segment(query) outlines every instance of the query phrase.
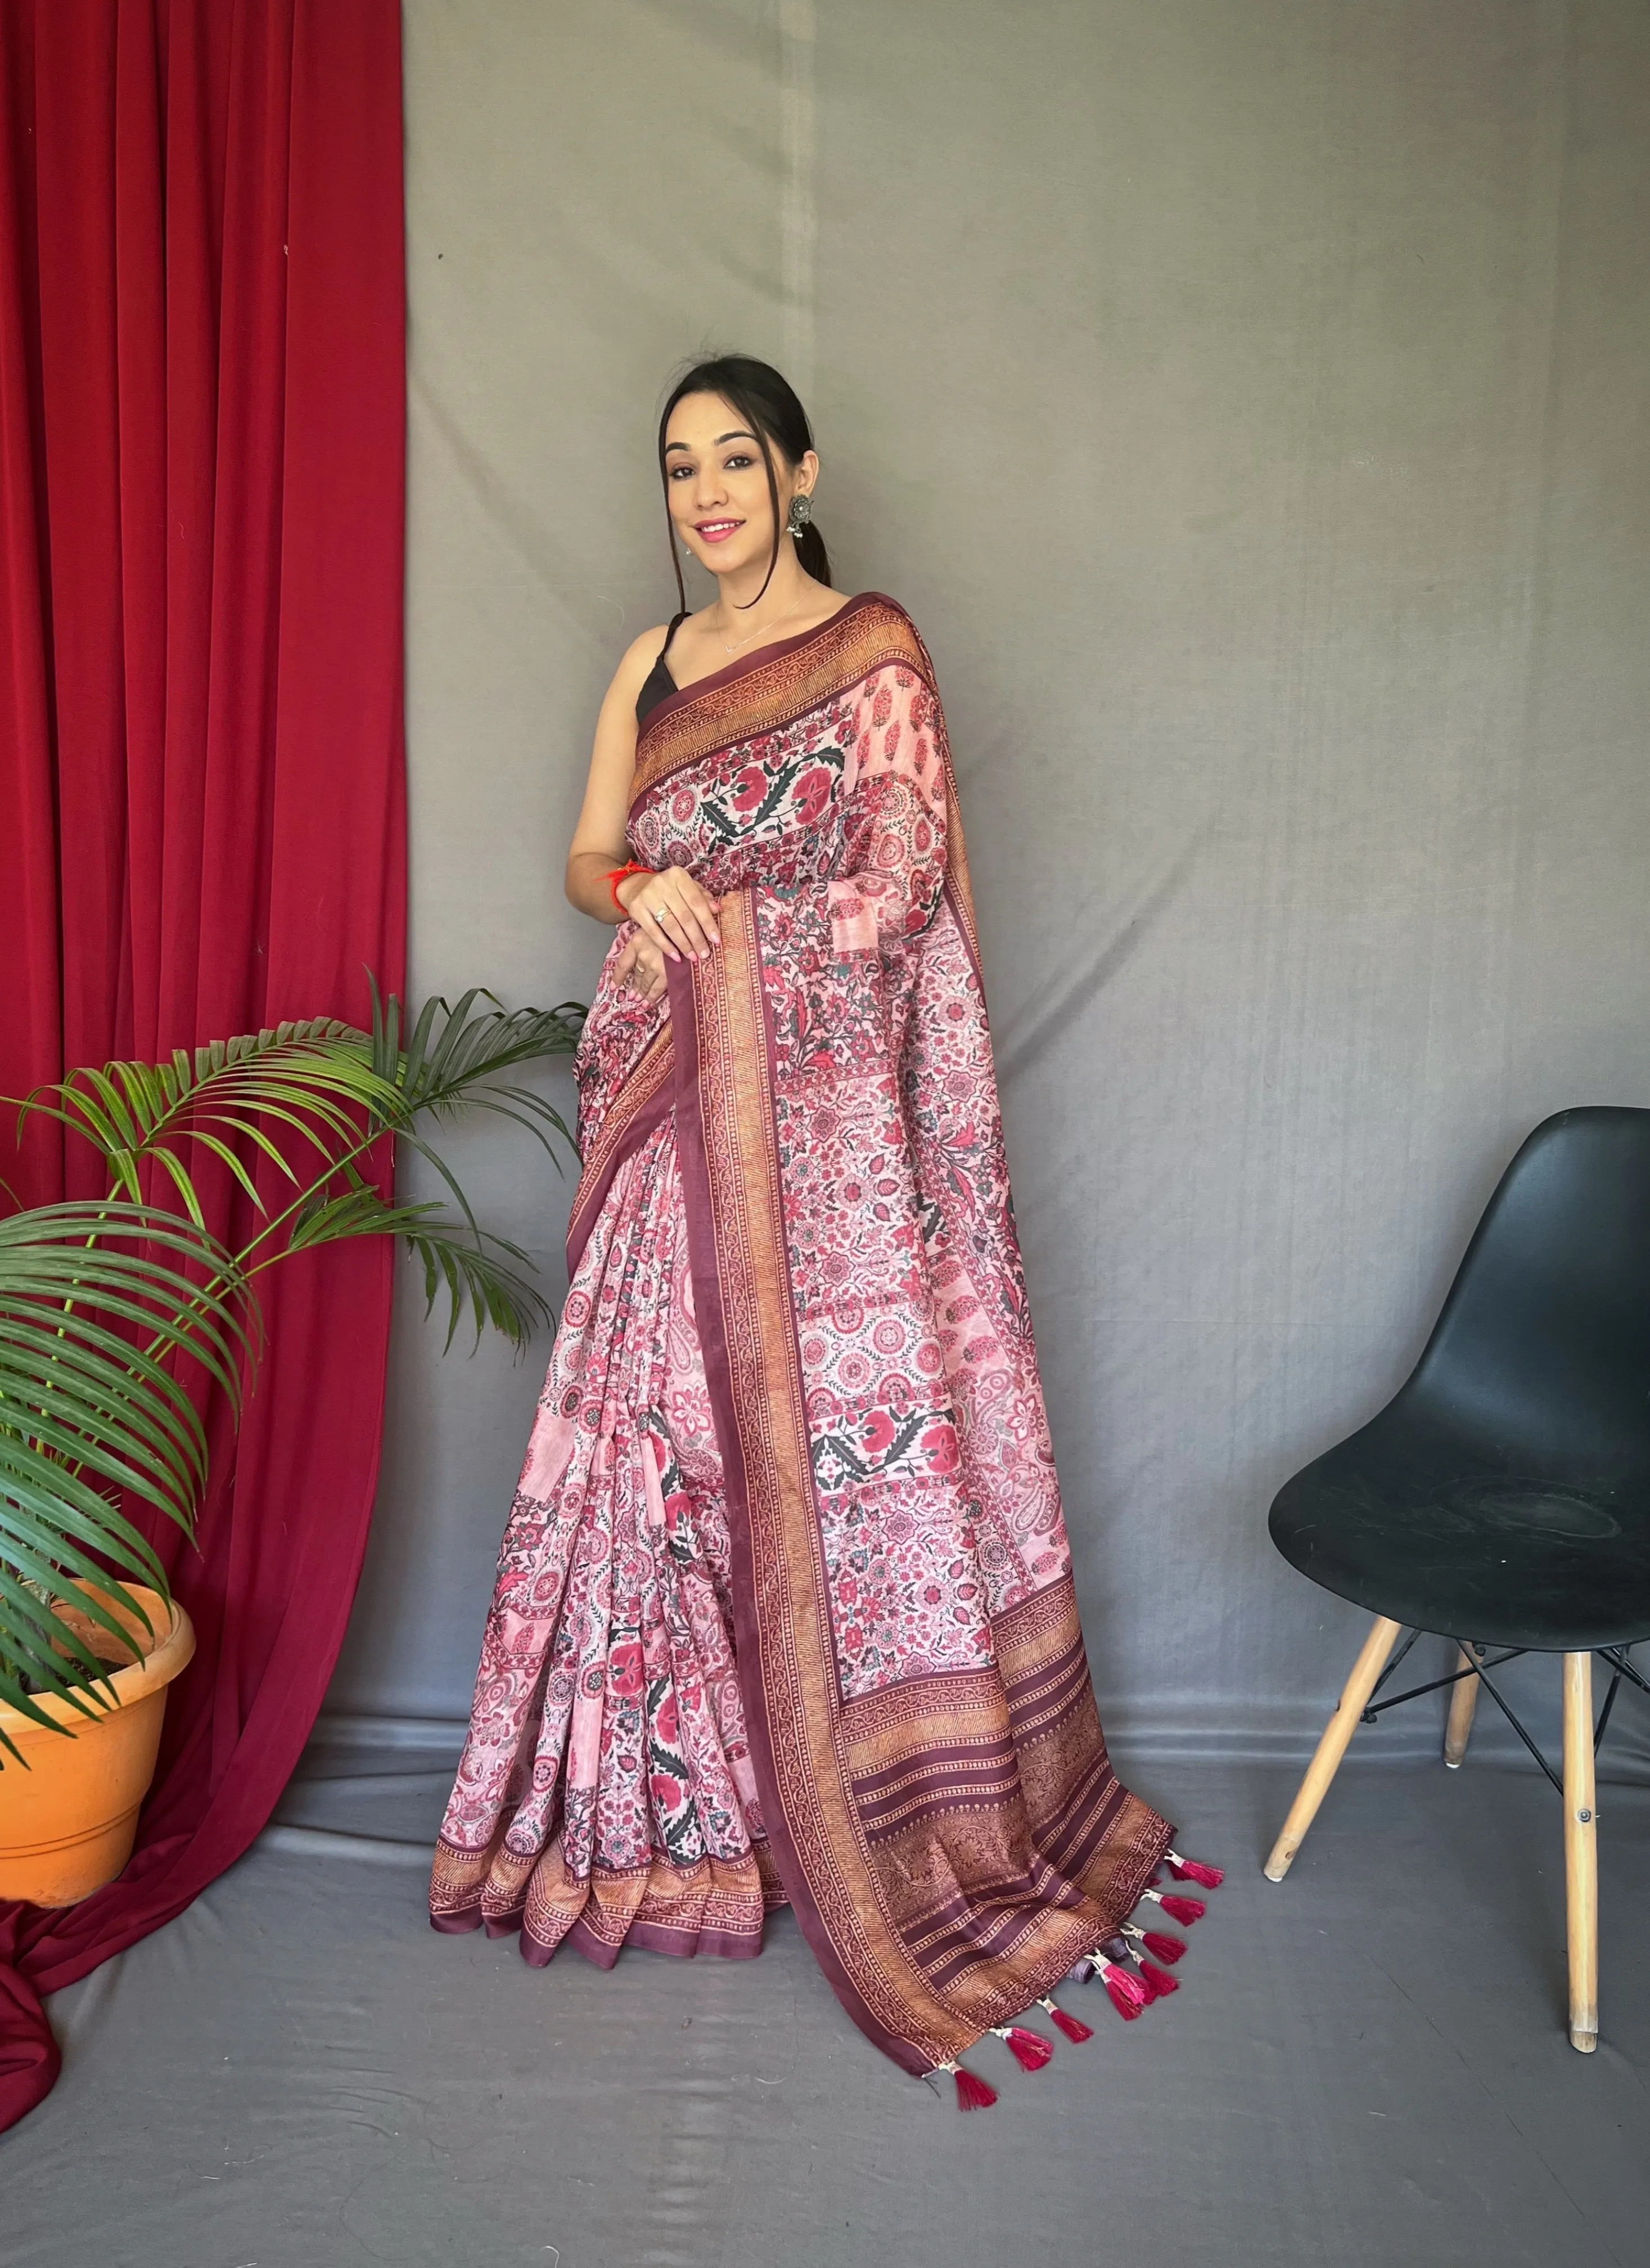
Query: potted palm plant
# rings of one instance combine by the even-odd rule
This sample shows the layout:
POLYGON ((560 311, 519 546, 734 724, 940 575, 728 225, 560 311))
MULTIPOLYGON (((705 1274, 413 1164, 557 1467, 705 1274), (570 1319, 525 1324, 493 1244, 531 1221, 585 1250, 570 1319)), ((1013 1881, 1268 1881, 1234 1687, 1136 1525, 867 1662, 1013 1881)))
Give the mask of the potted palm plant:
POLYGON ((370 1033, 329 1019, 290 1024, 174 1054, 169 1062, 84 1068, 18 1101, 19 1116, 49 1115, 103 1155, 107 1197, 0 1214, 0 1896, 69 1904, 114 1877, 130 1854, 138 1808, 152 1776, 167 1686, 191 1658, 194 1634, 139 1521, 168 1520, 191 1536, 210 1474, 208 1403, 215 1392, 237 1413, 251 1384, 262 1342, 256 1279, 290 1256, 364 1234, 401 1236, 422 1264, 427 1313, 446 1302, 448 1347, 463 1322, 501 1330, 519 1347, 549 1312, 519 1248, 483 1230, 430 1130, 469 1107, 504 1114, 527 1130, 552 1156, 572 1139, 558 1112, 512 1075, 577 1044, 581 1009, 504 1011, 482 991, 427 1003, 406 1033, 399 1003, 375 992, 370 1033), (454 1203, 401 1203, 381 1193, 387 1146, 411 1149, 439 1174, 454 1203), (203 1167, 236 1200, 214 1208, 247 1231, 226 1239, 208 1227, 203 1167))

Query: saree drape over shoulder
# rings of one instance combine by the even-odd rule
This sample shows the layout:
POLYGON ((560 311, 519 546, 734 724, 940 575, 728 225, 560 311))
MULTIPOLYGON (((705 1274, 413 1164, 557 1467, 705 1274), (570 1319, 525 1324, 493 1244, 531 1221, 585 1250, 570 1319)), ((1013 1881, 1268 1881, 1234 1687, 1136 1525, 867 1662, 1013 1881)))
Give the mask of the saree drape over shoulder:
POLYGON ((757 1952, 765 1906, 787 1901, 853 2020, 908 2072, 929 2073, 1025 2010, 1118 1930, 1152 1879, 1171 1831, 1110 1770, 1086 1660, 1014 1228, 954 783, 929 656, 901 608, 867 593, 831 620, 666 698, 640 731, 629 831, 635 858, 684 865, 721 903, 719 950, 670 967, 667 1007, 614 986, 610 953, 577 1062, 583 1173, 568 1236, 571 1288, 502 1551, 466 1748, 438 1845, 431 1905, 438 1927, 519 1930, 527 1960, 546 1962, 564 1938, 604 1964, 626 1943, 677 1954, 757 1952))

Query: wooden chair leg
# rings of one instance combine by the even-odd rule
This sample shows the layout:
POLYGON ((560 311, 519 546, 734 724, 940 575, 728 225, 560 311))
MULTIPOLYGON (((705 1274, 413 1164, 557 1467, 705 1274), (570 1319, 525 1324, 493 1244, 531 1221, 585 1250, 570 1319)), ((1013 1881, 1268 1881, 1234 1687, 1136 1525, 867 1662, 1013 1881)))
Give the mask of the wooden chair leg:
POLYGON ((1282 1881, 1329 1788, 1402 1627, 1396 1621, 1377 1616, 1346 1683, 1336 1711, 1330 1720, 1263 1871, 1269 1881, 1282 1881))
POLYGON ((1570 2041, 1576 2050, 1589 2053, 1596 2048, 1598 2029, 1596 1820, 1591 1653, 1566 1653, 1563 1668, 1563 1719, 1565 1874, 1570 2041))
MULTIPOLYGON (((1479 1682, 1476 1675, 1467 1675, 1453 1687, 1444 1744, 1444 1760, 1448 1769, 1458 1769, 1464 1759, 1478 1697, 1479 1682)), ((1474 1663, 1464 1647, 1460 1650, 1460 1666, 1470 1670, 1474 1663)))

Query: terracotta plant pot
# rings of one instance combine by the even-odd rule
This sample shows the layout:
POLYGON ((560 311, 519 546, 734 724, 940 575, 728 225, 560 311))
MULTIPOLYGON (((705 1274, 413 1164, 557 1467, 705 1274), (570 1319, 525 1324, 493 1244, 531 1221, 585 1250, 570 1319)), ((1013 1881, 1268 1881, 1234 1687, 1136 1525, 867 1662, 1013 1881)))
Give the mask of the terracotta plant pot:
MULTIPOLYGON (((22 1753, 29 1769, 0 1749, 0 1897, 57 1907, 77 1903, 119 1874, 131 1853, 138 1810, 153 1776, 167 1687, 190 1660, 195 1646, 193 1625, 180 1605, 167 1606, 155 1591, 135 1585, 99 1592, 144 1654, 112 1673, 116 1705, 89 1719, 60 1697, 42 1697, 43 1712, 72 1730, 68 1739, 0 1705, 0 1728, 22 1753), (129 1608, 136 1600, 154 1625, 152 1636, 129 1608)), ((55 1610, 107 1661, 122 1659, 108 1632, 70 1607, 55 1610)))

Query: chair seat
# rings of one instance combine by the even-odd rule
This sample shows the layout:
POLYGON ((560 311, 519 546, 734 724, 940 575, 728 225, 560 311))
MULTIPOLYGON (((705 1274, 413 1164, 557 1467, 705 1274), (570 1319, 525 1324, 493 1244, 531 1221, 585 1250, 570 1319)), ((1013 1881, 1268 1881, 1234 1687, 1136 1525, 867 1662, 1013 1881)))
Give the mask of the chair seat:
POLYGON ((1269 1516, 1271 1536, 1281 1554, 1312 1581, 1379 1616, 1414 1627, 1492 1645, 1567 1653, 1650 1638, 1650 1470, 1614 1469, 1559 1477, 1510 1450, 1408 1413, 1401 1401, 1295 1476, 1277 1496, 1269 1516))

